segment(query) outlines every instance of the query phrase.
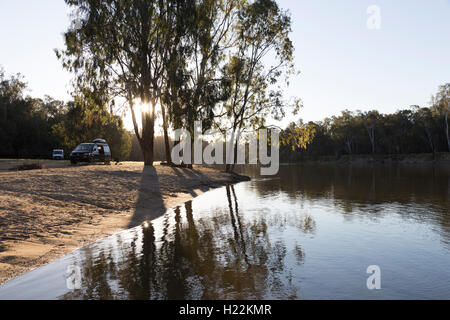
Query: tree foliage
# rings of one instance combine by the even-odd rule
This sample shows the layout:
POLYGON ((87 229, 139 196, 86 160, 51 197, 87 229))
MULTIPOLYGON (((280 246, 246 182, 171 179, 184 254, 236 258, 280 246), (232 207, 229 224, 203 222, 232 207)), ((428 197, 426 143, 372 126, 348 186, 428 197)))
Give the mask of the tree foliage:
POLYGON ((75 73, 77 89, 85 93, 94 92, 101 97, 124 100, 131 110, 136 136, 141 147, 146 165, 152 165, 154 160, 156 106, 161 106, 167 160, 170 161, 168 131, 170 126, 175 129, 186 128, 193 134, 195 121, 201 121, 205 131, 213 127, 238 129, 262 127, 267 116, 283 117, 286 104, 282 99, 281 89, 275 87, 283 74, 287 76, 293 68, 293 47, 289 37, 291 23, 289 15, 281 9, 274 0, 197 0, 193 1, 171 0, 147 1, 121 0, 65 0, 76 12, 71 25, 65 34, 66 49, 56 52, 66 68, 75 73), (137 122, 134 107, 137 100, 149 107, 143 111, 141 128, 137 122), (273 59, 275 65, 266 68, 266 59, 273 59))
POLYGON ((59 101, 47 96, 43 99, 32 98, 26 95, 27 86, 20 75, 8 77, 1 70, 0 75, 0 146, 0 157, 9 158, 51 158, 53 149, 64 149, 67 155, 78 143, 89 142, 97 138, 104 138, 109 142, 114 158, 123 160, 127 159, 131 146, 130 137, 123 127, 122 119, 110 113, 104 105, 99 105, 86 97, 76 97, 73 101, 66 103, 59 101))
MULTIPOLYGON (((400 110, 391 114, 382 114, 375 110, 364 112, 359 111, 353 112, 346 110, 339 115, 317 122, 311 122, 307 124, 314 132, 313 138, 307 148, 292 150, 292 143, 282 144, 282 161, 298 161, 302 159, 314 159, 319 157, 362 154, 389 154, 393 155, 419 153, 427 153, 446 152, 450 151, 448 140, 448 118, 450 95, 450 83, 440 87, 437 94, 433 97, 431 107, 425 107, 413 106, 407 109, 400 110)), ((288 136, 297 126, 293 124, 282 132, 282 136, 288 136)))

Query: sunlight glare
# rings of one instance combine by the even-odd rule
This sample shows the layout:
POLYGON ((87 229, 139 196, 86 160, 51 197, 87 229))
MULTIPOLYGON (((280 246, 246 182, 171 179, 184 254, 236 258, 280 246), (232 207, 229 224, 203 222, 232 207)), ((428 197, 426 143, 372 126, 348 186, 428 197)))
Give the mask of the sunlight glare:
MULTIPOLYGON (((142 113, 149 113, 151 109, 151 105, 148 103, 142 103, 140 99, 136 99, 134 108, 135 112, 136 120, 140 131, 142 128, 142 113)), ((155 132, 157 134, 162 132, 162 126, 163 122, 161 116, 161 107, 159 103, 157 103, 155 113, 156 113, 155 132)), ((133 131, 134 127, 132 119, 131 110, 128 110, 125 115, 123 119, 124 123, 125 130, 133 131)))

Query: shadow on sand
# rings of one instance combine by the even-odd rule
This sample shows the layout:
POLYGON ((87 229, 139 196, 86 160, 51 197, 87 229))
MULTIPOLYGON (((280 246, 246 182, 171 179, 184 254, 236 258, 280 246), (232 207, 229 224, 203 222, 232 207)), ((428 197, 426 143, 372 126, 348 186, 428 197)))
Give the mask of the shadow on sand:
POLYGON ((174 194, 179 193, 184 193, 189 194, 193 197, 197 196, 201 193, 209 191, 211 188, 220 187, 221 185, 212 181, 202 173, 194 169, 181 168, 171 167, 176 175, 170 175, 159 174, 155 168, 146 166, 143 171, 136 208, 133 216, 128 227, 133 228, 140 225, 144 222, 153 220, 165 214, 168 209, 164 203, 164 198, 161 191, 160 179, 171 179, 170 183, 173 187, 166 190, 174 194))

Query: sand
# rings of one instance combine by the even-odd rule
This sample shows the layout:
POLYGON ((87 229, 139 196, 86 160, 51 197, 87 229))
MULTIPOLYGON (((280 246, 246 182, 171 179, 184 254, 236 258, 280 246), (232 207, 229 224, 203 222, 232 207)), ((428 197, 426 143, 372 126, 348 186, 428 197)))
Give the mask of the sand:
POLYGON ((58 168, 18 172, 0 171, 0 284, 40 266, 44 265, 76 249, 122 230, 137 226, 147 220, 152 220, 164 214, 167 210, 183 203, 213 188, 246 180, 244 177, 224 173, 211 168, 197 167, 192 170, 157 165, 153 168, 144 167, 143 163, 124 163, 119 165, 65 166, 58 168))

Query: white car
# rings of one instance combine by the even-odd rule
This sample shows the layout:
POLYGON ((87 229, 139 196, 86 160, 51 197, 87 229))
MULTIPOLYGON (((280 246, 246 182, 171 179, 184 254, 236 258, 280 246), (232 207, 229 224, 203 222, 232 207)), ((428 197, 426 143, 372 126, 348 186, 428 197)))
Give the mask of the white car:
POLYGON ((53 151, 52 158, 55 160, 64 160, 64 151, 61 149, 56 149, 54 150, 53 151))

